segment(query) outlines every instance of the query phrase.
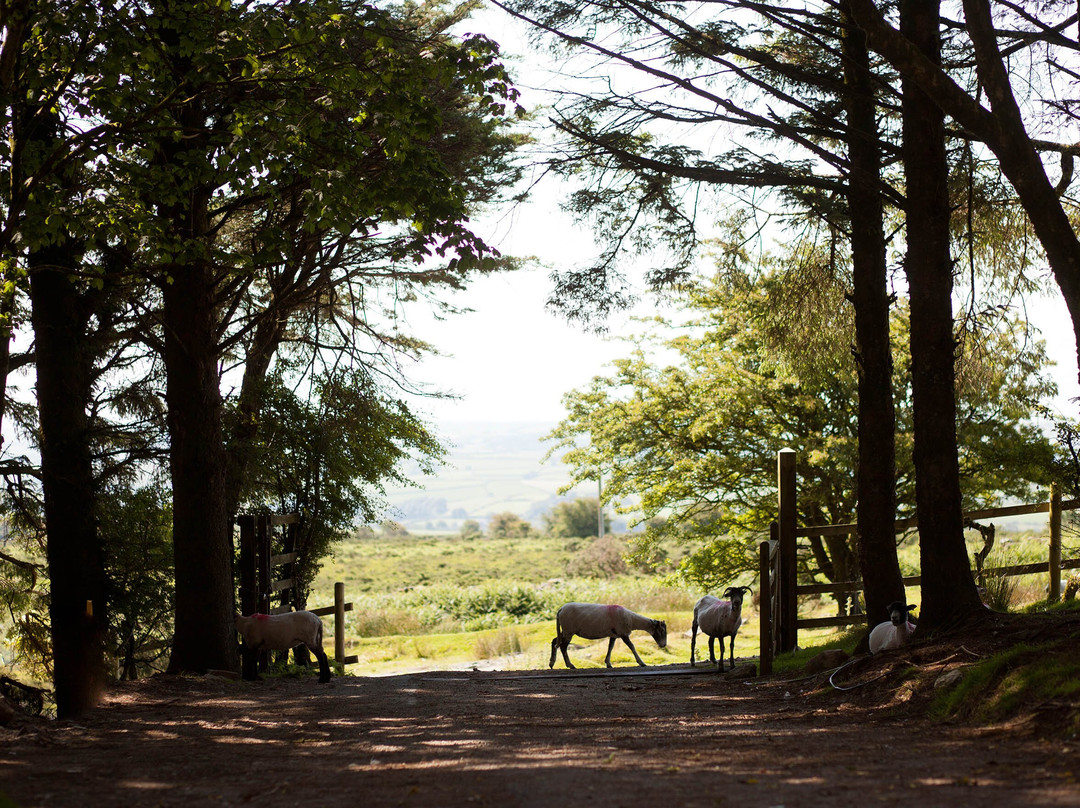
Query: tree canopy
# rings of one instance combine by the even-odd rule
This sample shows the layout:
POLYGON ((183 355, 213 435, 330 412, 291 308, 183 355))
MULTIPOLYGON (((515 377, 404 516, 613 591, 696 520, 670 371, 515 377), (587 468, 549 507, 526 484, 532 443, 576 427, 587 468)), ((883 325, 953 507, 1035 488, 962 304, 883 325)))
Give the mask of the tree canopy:
MULTIPOLYGON (((605 468, 605 501, 627 500, 649 526, 636 554, 647 559, 657 543, 670 536, 695 548, 679 571, 684 580, 708 589, 756 568, 756 546, 775 517, 776 451, 784 447, 798 452, 800 525, 853 523, 856 506, 854 480, 857 457, 856 381, 853 368, 844 360, 851 326, 820 330, 811 361, 775 340, 780 285, 767 269, 757 276, 744 269, 740 274, 723 274, 685 294, 681 319, 659 319, 628 356, 613 363, 615 372, 565 396, 568 416, 549 436, 572 469, 572 485, 594 477, 597 467, 605 468)), ((1023 323, 1004 322, 995 334, 967 335, 959 368, 959 446, 965 502, 976 508, 1009 497, 1024 497, 1052 480, 1054 449, 1036 419, 1041 402, 1055 393, 1042 343, 1027 342, 1023 323)), ((911 452, 912 402, 908 386, 907 321, 903 307, 893 315, 893 347, 897 362, 898 494, 900 515, 914 512, 914 472, 911 452)), ((813 572, 838 581, 855 574, 854 547, 843 542, 829 546, 816 539, 813 572)))

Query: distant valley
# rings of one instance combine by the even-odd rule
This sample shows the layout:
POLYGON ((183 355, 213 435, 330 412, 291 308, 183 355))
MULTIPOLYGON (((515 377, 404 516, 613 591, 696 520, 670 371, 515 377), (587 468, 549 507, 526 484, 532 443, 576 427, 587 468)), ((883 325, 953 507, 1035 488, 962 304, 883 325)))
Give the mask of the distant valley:
MULTIPOLYGON (((445 423, 440 425, 441 434, 448 446, 447 464, 434 476, 424 476, 414 464, 407 472, 420 487, 397 487, 386 491, 391 510, 387 517, 405 526, 410 533, 457 532, 466 520, 477 520, 483 527, 494 513, 513 512, 538 527, 542 527, 541 517, 561 499, 598 496, 595 483, 582 484, 563 497, 558 496, 558 489, 569 481, 568 467, 556 456, 541 462, 552 444, 541 439, 555 427, 554 423, 516 422, 512 423, 445 423)), ((624 524, 616 524, 615 529, 626 529, 624 524)))

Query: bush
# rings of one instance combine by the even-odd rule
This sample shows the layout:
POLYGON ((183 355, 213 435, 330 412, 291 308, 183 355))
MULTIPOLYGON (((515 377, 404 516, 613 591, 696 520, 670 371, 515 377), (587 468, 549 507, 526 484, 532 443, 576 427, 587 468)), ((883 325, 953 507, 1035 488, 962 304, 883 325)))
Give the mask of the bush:
POLYGON ((628 570, 624 555, 627 550, 627 545, 624 539, 614 536, 606 536, 602 538, 595 538, 585 546, 577 551, 567 564, 566 575, 574 577, 588 577, 610 579, 626 574, 628 570))

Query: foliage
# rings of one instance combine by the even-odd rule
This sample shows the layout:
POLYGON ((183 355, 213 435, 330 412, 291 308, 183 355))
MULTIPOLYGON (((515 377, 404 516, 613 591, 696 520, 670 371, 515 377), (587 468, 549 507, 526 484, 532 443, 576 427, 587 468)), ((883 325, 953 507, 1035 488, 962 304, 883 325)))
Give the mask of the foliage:
POLYGON ((527 538, 535 533, 530 523, 512 512, 503 512, 492 516, 489 521, 487 533, 490 537, 499 539, 510 538, 527 538))
POLYGON ((384 507, 381 497, 388 482, 409 484, 399 467, 403 459, 416 453, 428 461, 441 455, 441 449, 423 424, 398 401, 388 400, 366 374, 341 372, 319 378, 305 397, 299 396, 275 375, 265 387, 263 402, 264 428, 260 434, 259 447, 244 494, 244 502, 249 509, 301 514, 301 523, 296 529, 294 550, 300 555, 294 576, 298 579, 299 603, 305 603, 321 561, 356 522, 371 522, 384 507))
MULTIPOLYGON (((542 516, 544 532, 552 537, 577 538, 584 538, 598 535, 600 501, 596 498, 577 498, 572 500, 559 502, 550 510, 542 516)), ((610 533, 610 519, 606 511, 603 515, 604 533, 610 533)))
POLYGON ((479 522, 476 520, 465 520, 462 524, 459 531, 460 536, 466 539, 479 537, 483 535, 483 532, 479 522))
MULTIPOLYGON (((572 469, 572 485, 588 479, 598 466, 611 469, 604 494, 608 502, 638 496, 644 521, 666 515, 666 521, 650 524, 634 555, 649 558, 658 539, 675 538, 695 548, 678 569, 682 579, 709 590, 756 568, 755 547, 775 515, 775 452, 784 446, 798 451, 799 522, 806 525, 853 522, 857 440, 854 371, 843 358, 849 347, 841 332, 834 341, 819 343, 813 364, 788 358, 797 349, 771 340, 776 289, 774 261, 753 272, 733 270, 684 294, 687 323, 654 322, 666 337, 642 336, 628 358, 614 361, 614 373, 566 395, 567 417, 549 436, 572 469), (675 362, 662 366, 652 356, 675 355, 675 362)), ((1053 466, 1053 448, 1034 419, 1040 400, 1055 391, 1044 373, 1048 362, 1042 344, 1029 342, 1022 327, 1004 320, 996 330, 965 339, 959 377, 961 461, 966 502, 977 507, 1008 497, 1028 497, 1034 485, 1048 485, 1053 466)), ((910 447, 911 403, 907 391, 906 321, 901 307, 894 316, 894 353, 897 358, 898 494, 901 513, 911 513, 915 503, 910 447)), ((832 578, 842 572, 841 562, 855 552, 834 546, 816 558, 816 570, 832 578)))
POLYGON ((109 652, 117 658, 121 679, 135 679, 152 672, 163 672, 172 633, 173 576, 172 569, 171 514, 167 490, 161 485, 149 485, 132 491, 118 485, 100 499, 99 530, 105 549, 109 587, 109 652))
POLYGON ((601 538, 593 538, 575 553, 566 566, 566 574, 571 577, 587 577, 603 579, 612 579, 629 572, 624 556, 627 551, 627 541, 623 538, 608 534, 601 538))

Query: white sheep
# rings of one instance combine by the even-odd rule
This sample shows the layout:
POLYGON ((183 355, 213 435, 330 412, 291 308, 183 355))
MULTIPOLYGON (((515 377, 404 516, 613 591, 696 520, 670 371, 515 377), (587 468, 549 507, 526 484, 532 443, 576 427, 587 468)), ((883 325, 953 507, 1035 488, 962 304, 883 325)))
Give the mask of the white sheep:
POLYGON ((885 650, 898 648, 905 644, 915 628, 915 624, 909 620, 909 612, 917 607, 900 601, 894 601, 888 605, 887 610, 891 620, 878 624, 871 632, 869 638, 869 647, 872 654, 885 650))
POLYGON ((332 678, 327 657, 322 648, 323 626, 321 619, 309 610, 271 615, 256 613, 246 617, 236 614, 236 626, 246 647, 254 651, 263 650, 288 650, 303 644, 318 659, 320 668, 319 683, 327 683, 332 678))
POLYGON ((667 645, 667 631, 666 622, 645 617, 618 605, 608 605, 571 602, 564 605, 558 610, 556 618, 556 636, 552 641, 549 668, 553 668, 557 653, 560 649, 567 668, 575 668, 568 658, 567 647, 575 635, 588 639, 610 638, 605 663, 611 669, 611 653, 616 640, 621 638, 629 648, 640 666, 645 665, 630 639, 630 633, 635 630, 648 631, 661 649, 667 645))
POLYGON ((724 671, 724 637, 730 637, 730 645, 729 654, 732 668, 735 668, 734 642, 738 629, 742 625, 741 610, 745 593, 753 591, 748 586, 728 587, 723 595, 730 600, 722 600, 712 595, 705 595, 695 604, 692 627, 691 654, 690 665, 695 667, 695 656, 696 634, 699 629, 709 637, 709 651, 710 663, 717 663, 714 651, 714 641, 719 637, 720 655, 718 671, 724 671))

